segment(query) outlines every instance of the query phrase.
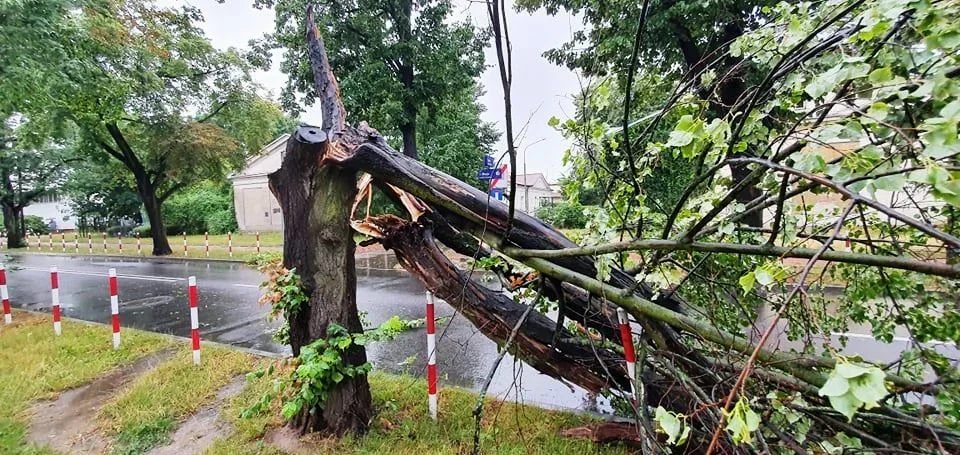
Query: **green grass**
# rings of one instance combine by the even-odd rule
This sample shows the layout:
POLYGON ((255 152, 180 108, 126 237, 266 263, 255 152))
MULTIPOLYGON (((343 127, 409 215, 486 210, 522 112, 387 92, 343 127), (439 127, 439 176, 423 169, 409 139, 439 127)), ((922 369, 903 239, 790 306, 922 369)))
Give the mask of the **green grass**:
POLYGON ((177 426, 179 421, 200 409, 204 403, 213 399, 218 390, 238 375, 249 371, 253 365, 253 358, 248 354, 220 348, 204 347, 202 366, 193 365, 190 349, 183 347, 171 358, 139 377, 122 392, 116 396, 101 409, 98 424, 107 434, 114 436, 114 453, 119 454, 143 453, 167 440, 168 436, 177 426))
POLYGON ((46 316, 14 311, 14 324, 7 326, 0 325, 0 413, 0 453, 15 454, 53 453, 47 449, 26 446, 26 423, 24 413, 32 400, 52 399, 59 392, 91 381, 119 365, 129 363, 137 358, 170 345, 173 341, 166 337, 133 330, 125 330, 122 350, 112 350, 110 327, 64 320, 62 336, 54 336, 50 317, 46 316))
MULTIPOLYGON (((122 350, 112 350, 109 327, 64 320, 62 337, 54 337, 49 316, 17 311, 13 326, 0 326, 0 424, 0 454, 51 454, 50 449, 25 445, 28 416, 24 414, 32 401, 53 398, 58 392, 90 382, 115 367, 177 343, 170 338, 127 329, 122 350)), ((113 439, 113 454, 142 453, 165 442, 182 420, 213 400, 218 390, 238 375, 271 361, 228 349, 205 347, 202 367, 193 366, 189 350, 183 346, 170 358, 126 384, 99 412, 96 422, 102 432, 113 439)), ((370 454, 404 454, 465 453, 472 449, 474 422, 471 412, 477 395, 463 389, 441 388, 439 423, 428 418, 424 380, 375 372, 369 377, 376 411, 368 434, 360 438, 328 439, 307 436, 307 446, 321 453, 370 454)), ((590 417, 488 400, 482 424, 481 441, 483 453, 512 454, 540 454, 623 453, 622 446, 597 446, 590 442, 559 437, 560 430, 591 423, 590 417)), ((249 419, 240 418, 241 411, 251 406, 273 385, 271 376, 250 383, 221 409, 221 418, 232 424, 234 431, 221 437, 205 454, 240 454, 272 455, 285 453, 263 442, 263 436, 272 428, 283 425, 278 407, 249 419)))
MULTIPOLYGON (((330 439, 308 438, 309 442, 321 453, 380 454, 434 454, 467 453, 472 450, 474 420, 471 413, 476 401, 475 393, 455 388, 441 388, 439 422, 434 422, 427 416, 426 383, 411 377, 374 373, 369 377, 376 412, 369 433, 361 438, 330 439)), ((567 413, 488 400, 482 422, 481 441, 482 453, 513 454, 542 454, 625 453, 620 445, 597 446, 590 442, 559 437, 560 430, 590 423, 590 418, 567 413)), ((217 442, 205 455, 250 454, 270 455, 282 452, 262 443, 261 437, 270 427, 281 425, 278 410, 249 419, 239 418, 240 412, 254 403, 271 385, 270 378, 262 378, 248 386, 245 391, 233 399, 224 415, 237 428, 234 434, 217 442)))

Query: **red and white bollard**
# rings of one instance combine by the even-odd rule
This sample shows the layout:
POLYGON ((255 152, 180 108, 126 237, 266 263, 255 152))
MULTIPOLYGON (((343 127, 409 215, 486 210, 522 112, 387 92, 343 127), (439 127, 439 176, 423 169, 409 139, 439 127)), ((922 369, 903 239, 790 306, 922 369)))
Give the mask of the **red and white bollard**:
POLYGON ((622 308, 618 308, 617 313, 619 322, 619 326, 628 375, 630 380, 632 396, 636 396, 635 388, 636 378, 636 357, 631 329, 629 323, 626 311, 622 308))
POLYGON ((88 250, 89 254, 93 254, 92 238, 92 234, 89 234, 88 232, 88 250))
POLYGON ((428 405, 430 415, 433 420, 437 420, 437 411, 438 407, 437 388, 436 348, 435 329, 434 295, 428 291, 426 293, 426 317, 428 358, 427 367, 428 397, 428 405))
POLYGON ((0 263, 0 298, 2 298, 2 307, 5 324, 11 324, 12 322, 11 306, 10 306, 8 290, 6 280, 5 266, 0 263))
POLYGON ((41 241, 41 237, 39 233, 37 235, 36 233, 37 247, 38 251, 41 251, 42 249, 41 241))
POLYGON ((102 235, 103 245, 104 250, 104 254, 107 254, 108 252, 107 238, 107 234, 105 231, 102 235))
POLYGON ((204 236, 205 236, 204 240, 205 252, 205 256, 209 258, 209 239, 208 232, 205 232, 204 236))
POLYGON ((185 230, 182 234, 183 238, 183 251, 184 257, 187 257, 188 255, 187 236, 185 230))
POLYGON ((65 233, 61 231, 61 242, 62 252, 65 253, 66 251, 66 246, 65 233))
POLYGON ((110 296, 112 331, 112 340, 114 349, 118 349, 120 345, 120 329, 119 310, 118 287, 117 273, 115 268, 110 268, 108 275, 110 296))
POLYGON ((256 252, 259 254, 261 250, 261 247, 260 234, 258 231, 256 234, 256 252))
POLYGON ((53 233, 51 232, 52 233, 48 233, 48 247, 51 252, 53 251, 53 233))
POLYGON ((234 257, 233 256, 232 245, 232 232, 228 232, 228 253, 230 258, 234 257))
POLYGON ((56 266, 51 266, 50 270, 51 278, 51 294, 52 308, 54 331, 55 335, 60 336, 61 334, 61 312, 59 296, 58 272, 56 266))
POLYGON ((122 240, 122 233, 118 232, 118 249, 120 253, 121 255, 122 253, 122 249, 123 245, 122 240))
POLYGON ((79 235, 76 231, 74 235, 74 240, 75 254, 79 254, 79 235))
POLYGON ((200 365, 200 341, 198 315, 198 293, 195 275, 188 278, 188 289, 191 324, 191 333, 192 345, 193 361, 195 365, 200 365))
POLYGON ((137 252, 138 256, 142 256, 142 247, 140 234, 138 231, 136 234, 136 238, 137 252))

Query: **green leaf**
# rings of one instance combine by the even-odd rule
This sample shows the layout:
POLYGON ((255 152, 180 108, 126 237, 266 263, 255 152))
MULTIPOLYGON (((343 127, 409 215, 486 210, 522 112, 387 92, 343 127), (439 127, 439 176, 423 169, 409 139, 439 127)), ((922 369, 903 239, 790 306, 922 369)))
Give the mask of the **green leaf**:
POLYGON ((743 290, 745 295, 749 293, 753 288, 756 281, 756 277, 754 272, 750 272, 740 277, 739 281, 738 279, 739 284, 743 290))
POLYGON ((868 76, 868 80, 870 83, 877 84, 883 83, 892 80, 893 76, 892 71, 889 67, 883 67, 872 70, 868 76))
POLYGON ((867 374, 867 368, 862 367, 851 363, 841 362, 836 364, 834 372, 835 371, 838 376, 848 379, 857 377, 863 375, 867 374))
POLYGON ((755 277, 757 283, 763 286, 768 286, 776 281, 773 276, 770 272, 764 268, 757 268, 753 273, 755 277))
POLYGON ((738 445, 745 442, 752 443, 752 433, 759 428, 760 416, 750 408, 749 404, 742 395, 732 410, 728 412, 724 411, 727 421, 726 429, 731 435, 732 440, 738 445))
POLYGON ((851 391, 856 398, 863 402, 866 409, 870 409, 879 405, 879 401, 886 397, 889 393, 885 384, 885 375, 883 371, 876 367, 871 367, 865 375, 851 380, 851 391))
POLYGON ((560 119, 554 116, 551 116, 547 123, 549 127, 556 128, 560 123, 560 119))
POLYGON ((902 174, 898 174, 894 175, 886 176, 875 179, 873 182, 874 187, 879 190, 892 191, 898 191, 902 189, 906 182, 906 177, 902 174))
POLYGON ((826 163, 823 157, 819 153, 806 151, 798 154, 795 164, 796 168, 802 171, 813 173, 821 173, 825 171, 826 167, 826 163))
POLYGON ((829 396, 829 401, 833 409, 839 412, 848 418, 848 421, 851 421, 857 410, 860 406, 863 403, 852 394, 848 393, 843 395, 833 396, 829 396))
POLYGON ((819 389, 818 394, 821 396, 838 396, 846 394, 849 390, 849 382, 844 378, 836 376, 831 376, 823 386, 819 389))
POLYGON ((657 430, 667 435, 668 437, 667 444, 674 445, 680 436, 683 426, 680 420, 675 414, 665 410, 662 406, 658 406, 655 411, 655 420, 657 424, 657 430))
POLYGON ((293 418, 301 409, 301 404, 295 400, 291 400, 284 403, 282 407, 282 413, 285 419, 289 420, 293 418))
POLYGON ((691 132, 674 130, 670 132, 668 140, 666 144, 667 147, 682 147, 687 145, 693 142, 694 136, 691 132))

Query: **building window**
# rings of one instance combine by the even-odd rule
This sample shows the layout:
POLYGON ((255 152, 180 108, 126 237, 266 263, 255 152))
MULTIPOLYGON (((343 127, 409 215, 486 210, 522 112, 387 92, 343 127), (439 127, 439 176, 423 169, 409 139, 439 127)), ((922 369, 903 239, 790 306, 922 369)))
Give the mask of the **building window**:
POLYGON ((59 202, 60 198, 58 194, 54 192, 48 192, 37 198, 37 203, 48 203, 59 202))

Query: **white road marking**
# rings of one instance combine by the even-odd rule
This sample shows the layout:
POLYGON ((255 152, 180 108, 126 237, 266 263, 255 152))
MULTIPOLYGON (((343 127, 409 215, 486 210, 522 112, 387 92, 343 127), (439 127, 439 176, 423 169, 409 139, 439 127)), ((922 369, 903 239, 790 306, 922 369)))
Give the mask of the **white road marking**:
MULTIPOLYGON (((132 274, 118 274, 119 279, 120 278, 154 281, 173 283, 179 281, 183 281, 183 278, 164 277, 132 274)), ((60 269, 59 274, 69 274, 85 276, 107 277, 107 273, 100 273, 79 271, 67 270, 60 269)), ((46 271, 46 269, 31 267, 22 267, 22 270, 35 271, 46 271)))
POLYGON ((254 288, 258 288, 261 286, 257 285, 247 284, 234 283, 233 286, 239 287, 254 288))

